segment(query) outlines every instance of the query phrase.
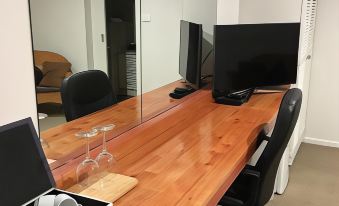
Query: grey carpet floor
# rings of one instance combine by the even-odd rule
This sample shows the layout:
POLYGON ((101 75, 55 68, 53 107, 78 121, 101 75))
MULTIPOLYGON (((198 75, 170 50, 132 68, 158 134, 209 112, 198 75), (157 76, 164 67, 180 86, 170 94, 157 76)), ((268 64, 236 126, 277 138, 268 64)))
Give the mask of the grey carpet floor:
POLYGON ((273 200, 272 200, 265 206, 339 206, 339 149, 308 144, 302 144, 292 167, 290 167, 290 177, 288 187, 283 195, 275 195, 273 200))
POLYGON ((64 115, 62 114, 58 114, 54 115, 51 115, 44 119, 40 120, 39 121, 39 127, 41 132, 46 130, 57 126, 61 124, 66 123, 66 119, 64 115))

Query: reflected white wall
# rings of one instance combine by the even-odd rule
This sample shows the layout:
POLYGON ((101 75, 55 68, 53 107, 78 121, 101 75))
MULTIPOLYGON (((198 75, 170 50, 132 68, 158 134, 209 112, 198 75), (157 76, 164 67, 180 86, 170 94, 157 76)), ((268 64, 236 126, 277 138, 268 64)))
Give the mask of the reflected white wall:
MULTIPOLYGON (((93 69, 95 69, 103 71, 107 74, 108 73, 107 60, 107 49, 106 26, 105 4, 105 0, 90 0, 91 8, 90 6, 91 12, 91 25, 92 31, 91 29, 93 55, 93 69)), ((86 27, 88 27, 88 23, 86 21, 86 27)))
POLYGON ((30 0, 32 26, 34 49, 37 50, 50 51, 58 53, 62 55, 72 63, 72 70, 74 73, 80 71, 87 70, 88 66, 87 59, 86 33, 85 20, 85 11, 84 0, 30 0))
POLYGON ((142 89, 143 93, 150 91, 159 87, 180 79, 178 65, 179 67, 179 52, 180 30, 180 21, 182 18, 182 0, 141 0, 141 45, 142 67, 142 89), (150 16, 150 21, 145 18, 150 16))
POLYGON ((211 43, 213 43, 213 36, 214 26, 217 22, 217 1, 215 0, 184 0, 183 3, 183 19, 189 21, 196 23, 203 24, 204 38, 207 40, 211 43))
POLYGON ((185 20, 203 24, 204 36, 208 41, 212 42, 213 38, 213 25, 216 24, 217 16, 217 0, 141 0, 141 14, 142 18, 141 29, 142 71, 142 89, 143 93, 150 91, 180 79, 179 70, 179 58, 180 36, 180 20, 185 20))

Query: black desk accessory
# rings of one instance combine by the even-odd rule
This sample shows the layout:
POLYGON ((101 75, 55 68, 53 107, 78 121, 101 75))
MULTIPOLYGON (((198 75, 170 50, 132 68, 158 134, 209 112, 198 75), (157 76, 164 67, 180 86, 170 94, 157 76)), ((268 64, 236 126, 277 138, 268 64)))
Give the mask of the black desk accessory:
POLYGON ((180 99, 196 91, 197 90, 191 87, 187 86, 186 88, 178 88, 180 87, 175 88, 175 89, 171 94, 170 92, 169 96, 175 99, 180 99))
POLYGON ((214 97, 216 103, 220 104, 236 106, 239 106, 248 101, 252 95, 254 91, 254 88, 250 88, 252 89, 248 89, 230 93, 227 94, 222 96, 214 97))

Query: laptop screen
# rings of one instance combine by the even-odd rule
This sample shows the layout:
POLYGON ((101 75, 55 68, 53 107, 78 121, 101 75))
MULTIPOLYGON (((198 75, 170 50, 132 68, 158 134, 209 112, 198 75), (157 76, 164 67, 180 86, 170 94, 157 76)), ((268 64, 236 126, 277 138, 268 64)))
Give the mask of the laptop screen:
POLYGON ((29 118, 0 127, 0 201, 0 205, 15 206, 24 204, 52 188, 55 184, 39 140, 30 118, 29 118))

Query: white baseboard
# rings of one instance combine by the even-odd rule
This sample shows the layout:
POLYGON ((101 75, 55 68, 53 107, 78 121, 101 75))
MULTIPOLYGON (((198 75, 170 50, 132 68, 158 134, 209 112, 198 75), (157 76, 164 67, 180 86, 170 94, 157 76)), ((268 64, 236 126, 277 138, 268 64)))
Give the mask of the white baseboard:
POLYGON ((304 142, 306 143, 318 145, 332 147, 339 148, 339 141, 334 141, 321 139, 309 137, 305 137, 303 141, 304 142))

